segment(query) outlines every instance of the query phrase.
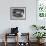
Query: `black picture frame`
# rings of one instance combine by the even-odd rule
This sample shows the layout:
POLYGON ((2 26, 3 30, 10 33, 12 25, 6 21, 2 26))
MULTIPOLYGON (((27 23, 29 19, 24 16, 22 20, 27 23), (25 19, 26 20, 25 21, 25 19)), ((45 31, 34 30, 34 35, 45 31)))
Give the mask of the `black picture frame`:
POLYGON ((26 7, 11 7, 10 10, 10 20, 26 20, 26 7))

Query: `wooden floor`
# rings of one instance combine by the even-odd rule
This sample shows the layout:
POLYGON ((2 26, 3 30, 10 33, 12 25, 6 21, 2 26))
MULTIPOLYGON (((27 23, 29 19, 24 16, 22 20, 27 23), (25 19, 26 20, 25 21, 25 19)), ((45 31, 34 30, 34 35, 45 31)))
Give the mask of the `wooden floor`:
MULTIPOLYGON (((8 43, 8 46, 15 46, 15 43, 8 43)), ((29 43, 32 45, 29 46, 37 46, 37 44, 32 42, 33 43, 29 43)), ((5 44, 0 42, 0 46, 5 46, 3 45, 5 44)), ((45 42, 44 45, 41 46, 46 46, 46 44, 45 42)))

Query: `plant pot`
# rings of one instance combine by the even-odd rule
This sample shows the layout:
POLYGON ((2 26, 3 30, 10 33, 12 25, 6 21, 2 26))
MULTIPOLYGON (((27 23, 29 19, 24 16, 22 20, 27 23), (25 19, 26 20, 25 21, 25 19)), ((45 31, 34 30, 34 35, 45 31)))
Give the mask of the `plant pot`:
POLYGON ((40 43, 40 39, 37 39, 37 43, 40 43))
POLYGON ((40 43, 44 43, 44 40, 46 39, 40 39, 40 43))
POLYGON ((45 39, 39 39, 36 41, 40 44, 43 43, 45 39))

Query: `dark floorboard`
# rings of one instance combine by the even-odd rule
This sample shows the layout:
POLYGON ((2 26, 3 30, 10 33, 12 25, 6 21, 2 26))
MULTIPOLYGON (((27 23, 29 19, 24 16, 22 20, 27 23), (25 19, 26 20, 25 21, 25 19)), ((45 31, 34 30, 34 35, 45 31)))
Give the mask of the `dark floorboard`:
MULTIPOLYGON (((15 43, 8 43, 8 45, 6 46, 16 46, 15 43)), ((29 46, 37 46, 37 43, 30 43, 31 45, 29 46)), ((4 46, 4 43, 0 43, 0 46, 4 46)), ((45 42, 44 45, 41 46, 46 46, 45 44, 46 44, 45 42)))

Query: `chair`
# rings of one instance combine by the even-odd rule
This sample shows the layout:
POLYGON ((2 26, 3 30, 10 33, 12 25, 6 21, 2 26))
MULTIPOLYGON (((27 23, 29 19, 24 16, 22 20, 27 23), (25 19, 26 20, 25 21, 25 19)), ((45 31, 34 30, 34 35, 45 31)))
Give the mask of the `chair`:
POLYGON ((14 37, 12 36, 17 36, 17 38, 14 39, 17 40, 16 42, 16 46, 18 46, 18 31, 18 27, 14 28, 11 28, 11 33, 5 33, 5 46, 7 46, 8 45, 7 38, 14 37))
POLYGON ((29 33, 21 33, 21 37, 23 37, 21 39, 25 41, 23 41, 19 42, 19 46, 30 46, 29 37, 29 33), (25 39, 26 40, 24 40, 24 39, 25 39))
POLYGON ((17 38, 15 38, 16 42, 16 46, 18 46, 18 33, 17 35, 15 34, 11 35, 13 34, 6 33, 5 36, 5 46, 9 45, 8 44, 7 39, 11 37, 12 36, 17 36, 17 38))

